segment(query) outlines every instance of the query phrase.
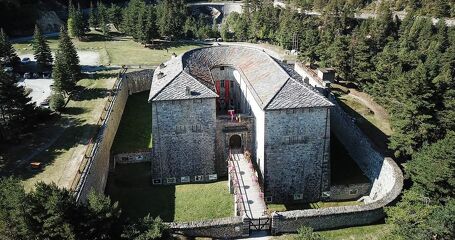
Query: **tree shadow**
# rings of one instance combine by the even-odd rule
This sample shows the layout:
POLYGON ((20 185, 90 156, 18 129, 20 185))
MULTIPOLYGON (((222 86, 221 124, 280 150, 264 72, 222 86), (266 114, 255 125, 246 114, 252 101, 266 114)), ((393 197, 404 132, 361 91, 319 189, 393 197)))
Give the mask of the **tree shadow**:
POLYGON ((67 108, 63 109, 63 113, 70 115, 77 115, 82 114, 87 112, 87 110, 83 108, 77 107, 65 107, 67 108))
POLYGON ((331 180, 331 185, 347 184, 366 183, 370 182, 363 172, 345 148, 341 143, 334 133, 331 133, 330 144, 330 158, 331 180))
POLYGON ((338 100, 339 105, 352 117, 352 119, 364 134, 370 139, 373 144, 373 146, 377 151, 385 156, 393 156, 393 152, 388 148, 389 140, 388 136, 364 117, 341 100, 338 100))
POLYGON ((163 50, 173 48, 183 47, 184 46, 195 45, 200 47, 205 46, 211 46, 211 44, 199 43, 182 42, 166 41, 155 40, 151 43, 147 44, 147 48, 155 50, 163 50))
POLYGON ((109 93, 109 90, 105 88, 86 88, 78 85, 71 95, 71 100, 76 101, 83 101, 97 99, 106 97, 109 93))
MULTIPOLYGON (((53 126, 52 130, 56 135, 56 137, 52 139, 44 146, 38 146, 32 145, 27 147, 32 151, 26 156, 22 157, 22 159, 9 159, 0 171, 0 176, 11 176, 13 175, 22 179, 28 179, 44 171, 47 166, 52 165, 61 154, 66 152, 70 149, 80 144, 87 145, 89 142, 90 136, 93 136, 98 132, 99 126, 95 124, 90 124, 82 123, 79 121, 71 120, 71 125, 66 125, 60 124, 53 126), (38 162, 42 165, 36 169, 32 169, 30 165, 31 162, 38 162)), ((69 161, 72 159, 65 159, 65 161, 69 161)))
POLYGON ((133 164, 120 164, 116 165, 115 171, 109 174, 105 192, 114 201, 118 201, 121 208, 123 217, 131 220, 135 220, 143 217, 149 214, 154 217, 160 217, 164 221, 169 222, 174 221, 175 211, 175 199, 176 185, 152 185, 151 168, 150 163, 135 163, 133 164))
POLYGON ((128 41, 125 39, 119 38, 124 35, 118 33, 110 32, 109 35, 105 36, 100 32, 101 33, 86 33, 83 39, 81 40, 84 42, 100 42, 119 41, 128 41))

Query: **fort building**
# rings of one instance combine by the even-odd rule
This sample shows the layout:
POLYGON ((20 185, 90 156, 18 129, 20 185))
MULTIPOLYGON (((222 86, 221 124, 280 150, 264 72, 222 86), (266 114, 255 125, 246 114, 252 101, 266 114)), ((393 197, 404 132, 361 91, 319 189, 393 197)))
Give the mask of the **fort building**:
POLYGON ((152 110, 153 155, 151 167, 153 184, 173 184, 210 181, 226 175, 228 170, 227 163, 231 151, 250 152, 260 180, 263 184, 264 198, 270 202, 283 202, 298 201, 311 202, 320 200, 330 188, 330 110, 334 105, 302 80, 301 76, 288 66, 259 49, 242 46, 215 46, 195 49, 174 57, 157 68, 153 76, 149 98, 152 110))

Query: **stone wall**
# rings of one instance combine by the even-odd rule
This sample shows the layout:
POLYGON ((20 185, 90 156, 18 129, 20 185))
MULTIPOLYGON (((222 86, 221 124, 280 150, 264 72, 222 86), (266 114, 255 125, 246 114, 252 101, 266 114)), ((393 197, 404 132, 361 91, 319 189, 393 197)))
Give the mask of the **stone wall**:
POLYGON ((145 75, 150 74, 154 70, 147 70, 143 71, 130 73, 121 72, 112 90, 104 108, 98 123, 99 128, 97 133, 93 140, 88 146, 78 173, 73 181, 71 189, 75 194, 78 201, 85 201, 88 194, 91 189, 95 190, 96 192, 103 193, 106 185, 108 174, 111 156, 110 150, 118 128, 126 103, 129 93, 133 93, 150 89, 151 82, 151 78, 143 77, 145 75), (135 84, 127 84, 132 81, 135 84), (142 76, 137 78, 133 76, 142 76))
POLYGON ((182 223, 173 222, 168 224, 171 230, 175 233, 184 235, 190 237, 204 237, 218 239, 227 239, 240 238, 245 236, 243 231, 244 227, 244 223, 241 217, 229 217, 231 218, 226 218, 210 220, 205 220, 182 223))
POLYGON ((114 164, 118 164, 135 163, 146 162, 150 162, 152 158, 152 152, 150 151, 140 151, 142 152, 138 152, 120 153, 113 156, 114 164))
POLYGON ((136 93, 150 90, 151 86, 151 80, 153 77, 154 70, 152 69, 146 69, 138 71, 125 73, 125 77, 128 88, 128 91, 129 95, 136 93))
POLYGON ((265 136, 265 152, 266 156, 264 185, 266 197, 272 197, 272 202, 288 202, 297 201, 310 202, 319 201, 323 191, 328 191, 330 186, 329 181, 330 175, 329 156, 330 134, 330 110, 327 108, 305 108, 301 109, 292 109, 273 111, 267 111, 265 118, 266 129, 265 136))
POLYGON ((359 183, 355 184, 335 185, 330 186, 330 196, 329 201, 333 201, 356 200, 364 196, 368 196, 370 192, 372 186, 371 183, 359 183))
POLYGON ((331 122, 332 130, 364 173, 373 183, 369 196, 364 198, 365 204, 358 206, 332 207, 328 208, 291 211, 275 213, 272 220, 272 233, 276 234, 290 232, 294 232, 303 225, 309 226, 317 230, 320 230, 345 227, 370 224, 376 222, 384 217, 383 207, 389 204, 397 198, 401 192, 403 185, 403 176, 401 171, 397 164, 390 158, 384 157, 376 151, 374 147, 367 137, 362 132, 351 118, 338 104, 334 96, 330 95, 329 99, 336 105, 331 113, 331 122))
POLYGON ((209 175, 215 174, 215 145, 216 123, 216 107, 214 98, 209 98, 205 99, 196 99, 169 101, 152 101, 152 131, 154 134, 154 157, 152 160, 152 178, 155 184, 163 183, 172 182, 175 177, 175 183, 180 183, 182 178, 186 182, 186 177, 190 178, 191 182, 196 181, 196 176, 202 176, 203 180, 197 181, 207 181, 209 175))
POLYGON ((227 176, 227 162, 229 150, 229 142, 230 138, 234 135, 238 135, 241 137, 243 150, 246 151, 252 152, 253 148, 254 138, 253 131, 254 133, 254 117, 247 115, 241 115, 241 121, 231 121, 230 116, 218 116, 216 126, 216 171, 219 176, 227 176))

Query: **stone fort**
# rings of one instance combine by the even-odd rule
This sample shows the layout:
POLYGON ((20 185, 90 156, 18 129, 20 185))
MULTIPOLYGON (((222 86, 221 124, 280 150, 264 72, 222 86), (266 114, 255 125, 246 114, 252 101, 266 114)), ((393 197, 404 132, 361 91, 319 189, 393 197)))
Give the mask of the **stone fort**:
POLYGON ((154 73, 149 98, 152 110, 152 129, 154 146, 151 171, 153 184, 172 184, 209 181, 227 175, 227 160, 231 151, 237 150, 250 152, 263 184, 265 199, 270 202, 304 201, 309 202, 320 200, 324 192, 330 189, 329 145, 330 141, 330 110, 333 104, 304 82, 299 74, 285 64, 258 49, 242 46, 214 46, 191 50, 160 65, 154 73))

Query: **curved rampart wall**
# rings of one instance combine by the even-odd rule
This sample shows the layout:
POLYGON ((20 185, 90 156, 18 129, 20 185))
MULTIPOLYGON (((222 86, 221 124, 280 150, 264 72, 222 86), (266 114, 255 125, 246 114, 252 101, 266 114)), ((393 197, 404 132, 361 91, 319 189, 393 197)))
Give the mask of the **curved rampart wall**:
POLYGON ((103 194, 106 185, 110 162, 110 150, 116 134, 129 94, 150 90, 152 75, 153 77, 153 70, 142 70, 142 71, 120 74, 112 90, 101 115, 98 125, 98 130, 96 135, 87 147, 78 175, 75 179, 71 190, 74 191, 78 201, 85 201, 91 189, 103 194))
POLYGON ((342 143, 365 174, 373 183, 370 195, 366 197, 364 205, 354 206, 349 206, 279 212, 272 215, 272 234, 291 232, 296 232, 298 228, 304 225, 309 226, 317 230, 329 229, 370 224, 376 222, 384 217, 383 207, 395 200, 402 190, 403 182, 403 176, 400 169, 393 159, 382 156, 379 152, 375 150, 372 144, 369 140, 357 126, 353 120, 341 107, 337 102, 334 96, 329 95, 329 99, 335 104, 331 114, 331 126, 334 133, 342 143))

